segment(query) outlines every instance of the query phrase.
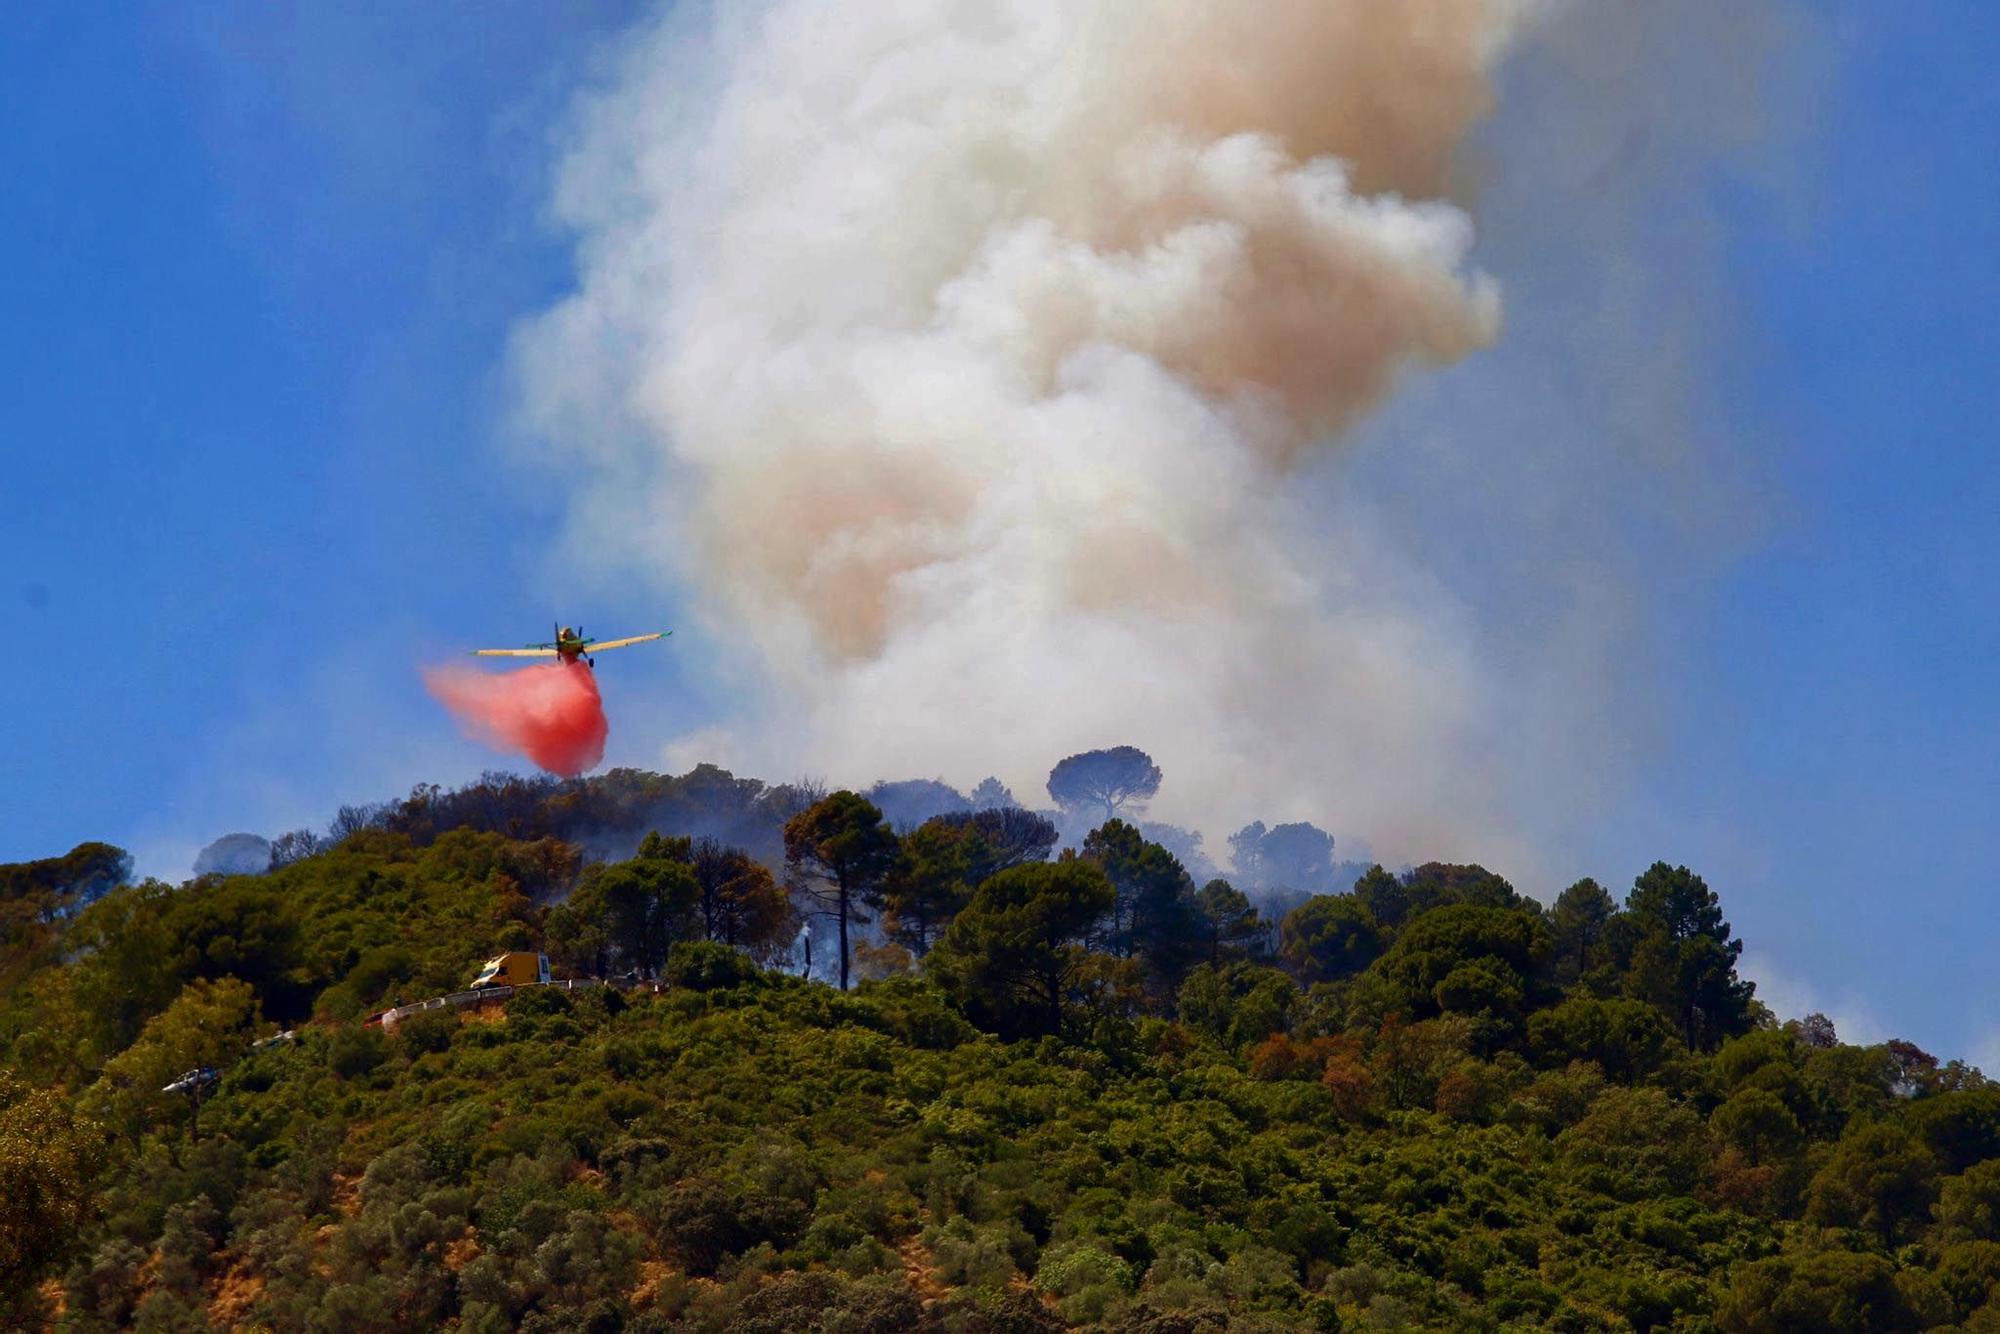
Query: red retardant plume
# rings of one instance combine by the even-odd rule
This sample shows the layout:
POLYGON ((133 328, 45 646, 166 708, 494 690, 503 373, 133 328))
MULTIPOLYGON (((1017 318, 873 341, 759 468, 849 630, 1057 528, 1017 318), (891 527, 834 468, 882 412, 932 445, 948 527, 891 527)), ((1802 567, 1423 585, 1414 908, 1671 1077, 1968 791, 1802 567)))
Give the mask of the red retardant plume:
POLYGON ((533 666, 500 674, 453 666, 427 669, 424 674, 427 689, 459 719, 469 735, 491 746, 523 754, 543 769, 563 777, 575 777, 602 762, 609 728, 593 671, 579 662, 533 666))

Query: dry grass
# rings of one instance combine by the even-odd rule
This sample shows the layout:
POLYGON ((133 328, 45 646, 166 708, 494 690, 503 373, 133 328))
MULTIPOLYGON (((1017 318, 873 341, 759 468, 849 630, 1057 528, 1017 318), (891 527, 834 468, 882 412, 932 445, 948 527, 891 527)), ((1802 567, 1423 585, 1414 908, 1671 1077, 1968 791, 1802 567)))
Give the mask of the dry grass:
POLYGON ((210 1322, 222 1329, 234 1329, 239 1325, 264 1292, 266 1284, 263 1276, 247 1272, 240 1261, 218 1279, 207 1313, 210 1322))
POLYGON ((914 1234, 896 1247, 903 1262, 905 1280, 926 1306, 933 1304, 947 1296, 949 1290, 938 1277, 935 1258, 920 1236, 914 1234))

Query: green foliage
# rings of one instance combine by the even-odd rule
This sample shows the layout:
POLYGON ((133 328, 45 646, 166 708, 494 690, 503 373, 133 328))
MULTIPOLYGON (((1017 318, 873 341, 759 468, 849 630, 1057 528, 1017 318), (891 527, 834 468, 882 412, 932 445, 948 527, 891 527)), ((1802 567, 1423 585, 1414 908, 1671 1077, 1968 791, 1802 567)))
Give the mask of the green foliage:
POLYGON ((1247 896, 1224 880, 1216 879, 1203 886, 1195 901, 1200 914, 1197 924, 1205 937, 1208 963, 1217 966, 1226 958, 1240 957, 1259 950, 1267 928, 1247 896))
POLYGON ((648 1216, 649 1226, 691 1274, 713 1274, 723 1261, 763 1243, 780 1250, 798 1240, 805 1229, 809 1212, 802 1202, 749 1187, 736 1189, 712 1179, 696 1178, 680 1182, 664 1193, 648 1216))
POLYGON ((1793 1331, 1828 1331, 1834 1334, 1867 1334, 1921 1328, 1897 1284, 1895 1266, 1884 1257, 1834 1250, 1755 1261, 1739 1267, 1717 1305, 1716 1324, 1728 1334, 1789 1334, 1793 1331))
POLYGON ((1752 986, 1736 977, 1734 968, 1743 944, 1732 938, 1717 896, 1698 875, 1660 862, 1639 877, 1627 901, 1626 913, 1638 930, 1639 939, 1631 954, 1629 994, 1657 1005, 1676 1020, 1688 1046, 1711 1050, 1726 1038, 1748 1031, 1752 986))
POLYGON ((1148 841, 1134 826, 1113 818, 1084 839, 1080 859, 1099 868, 1113 890, 1108 922, 1100 929, 1096 943, 1111 955, 1140 960, 1161 994, 1169 995, 1201 954, 1205 921, 1197 904, 1192 880, 1177 860, 1160 844, 1148 841))
POLYGON ((876 807, 851 791, 834 792, 787 822, 784 831, 786 863, 793 886, 816 900, 838 921, 840 989, 847 990, 850 977, 850 927, 868 920, 864 908, 881 906, 884 882, 898 861, 899 843, 876 807))
POLYGON ((2000 1157, 1975 1164, 1959 1175, 1942 1181, 1935 1211, 1940 1233, 1947 1238, 2000 1242, 2000 1157))
POLYGON ((0 1070, 0 1297, 11 1301, 36 1280, 45 1266, 73 1246, 94 1205, 94 1185, 106 1162, 99 1129, 53 1091, 31 1088, 11 1074, 0 1070))
POLYGON ((1357 894, 1315 896, 1286 916, 1280 925, 1280 954, 1307 982, 1339 980, 1359 973, 1375 961, 1384 948, 1382 932, 1373 913, 1357 894))
POLYGON ((1410 915, 1411 902, 1405 885, 1379 865, 1372 867, 1357 880, 1352 892, 1355 898, 1383 928, 1392 931, 1400 927, 1410 915))
POLYGON ((84 1095, 82 1104, 91 1115, 110 1127, 135 1138, 164 1111, 185 1112, 181 1097, 163 1092, 164 1087, 191 1069, 226 1066, 244 1053, 253 1037, 259 1013, 253 991, 246 983, 227 977, 221 981, 198 980, 189 984, 167 1009, 149 1020, 133 1044, 106 1064, 98 1079, 84 1095))
POLYGON ((1560 1161, 1580 1186, 1626 1202, 1691 1195, 1698 1181, 1706 1158, 1700 1119, 1693 1111, 1658 1089, 1613 1087, 1601 1093, 1581 1120, 1557 1138, 1560 1161))
POLYGON ((131 858, 123 849, 100 842, 84 842, 61 856, 22 863, 0 864, 0 923, 15 948, 45 938, 33 929, 73 914, 131 878, 131 858))
POLYGON ((1538 914, 1527 909, 1455 903, 1415 916, 1397 935, 1393 946, 1369 969, 1378 1008, 1419 1017, 1457 1014, 1473 1022, 1477 1044, 1489 1050, 1518 1032, 1550 950, 1549 932, 1538 914))
POLYGON ((995 808, 933 817, 904 837, 882 893, 885 933, 917 958, 924 954, 956 914, 964 908, 978 885, 1009 867, 1042 861, 1058 839, 1055 826, 1042 816, 1014 808, 995 808))
POLYGON ((1961 1171, 1986 1160, 2000 1157, 2000 1089, 1984 1087, 1938 1093, 1918 1100, 1910 1108, 1907 1119, 1913 1131, 1938 1158, 1944 1171, 1961 1171))
POLYGON ((601 941, 605 959, 594 972, 628 971, 647 980, 657 975, 674 943, 687 938, 693 930, 702 890, 691 867, 661 844, 649 841, 635 858, 622 863, 591 868, 563 910, 566 919, 574 916, 573 940, 601 941))
POLYGON ((1654 1073, 1679 1045, 1666 1020, 1652 1007, 1636 1001, 1600 1000, 1586 996, 1572 998, 1534 1014, 1528 1023, 1529 1051, 1539 1062, 1548 1065, 1563 1065, 1575 1060, 1594 1061, 1611 1077, 1632 1082, 1654 1073))
POLYGON ((62 856, 23 863, 0 864, 0 897, 13 898, 51 896, 61 901, 93 900, 130 877, 131 858, 124 850, 101 842, 83 842, 62 856))
POLYGON ((1426 913, 1434 909, 1454 905, 1497 908, 1531 907, 1505 879, 1477 865, 1428 863, 1411 870, 1402 879, 1411 915, 1426 913))
MULTIPOLYGON (((1133 827, 1109 823, 1054 863, 1048 822, 1024 812, 961 812, 896 839, 853 793, 824 798, 701 770, 676 780, 628 772, 579 784, 498 781, 346 815, 338 842, 292 840, 270 875, 119 887, 63 912, 6 917, 0 1036, 12 1074, 0 1081, 0 1247, 17 1324, 49 1319, 33 1285, 61 1263, 65 1328, 390 1330, 1057 1329, 1873 1329, 2000 1326, 2000 1096, 1972 1071, 1901 1043, 1848 1047, 1825 1022, 1759 1026, 1718 901, 1691 872, 1653 867, 1621 912, 1592 881, 1571 886, 1548 914, 1481 867, 1433 863, 1306 901, 1283 921, 1275 958, 1247 898, 1220 880, 1196 893, 1182 866, 1133 827), (880 908, 892 950, 925 953, 922 972, 838 990, 758 967, 797 927, 789 897, 769 871, 790 820, 793 880, 859 929, 880 908), (540 948, 573 973, 655 972, 664 987, 520 990, 503 1004, 414 1014, 389 1031, 360 1020, 387 1004, 460 990, 484 957, 540 948), (188 1101, 159 1087, 202 1064, 221 1067, 193 1138, 188 1101), (635 856, 586 868, 564 835, 615 829, 635 856), (742 831, 741 844, 646 833, 660 828, 742 831), (272 1019, 298 1029, 292 1040, 251 1045, 272 1019)), ((1299 825, 1298 877, 1326 876, 1324 838, 1299 825)))
POLYGON ((1093 972, 1084 940, 1095 923, 1114 906, 1116 893, 1103 871, 1089 861, 1075 860, 1017 867, 996 875, 982 886, 930 956, 929 971, 980 1026, 1012 1035, 1054 1034, 1075 1030, 1080 1010, 1089 1002, 1093 972))
POLYGON ((1778 1096, 1762 1088, 1746 1088, 1735 1094, 1711 1113, 1710 1125, 1719 1138, 1741 1150, 1753 1167, 1794 1154, 1803 1146, 1804 1133, 1797 1118, 1778 1096))
POLYGON ((1906 1128, 1890 1123, 1871 1123, 1849 1133, 1838 1144, 1812 1182, 1807 1216, 1810 1221, 1836 1226, 1869 1229, 1887 1246, 1912 1229, 1928 1212, 1938 1190, 1935 1156, 1906 1128))
POLYGON ((1235 1049, 1289 1029, 1292 1012, 1299 999, 1297 988, 1286 974, 1276 969, 1240 963, 1219 970, 1203 964, 1192 971, 1183 984, 1177 1002, 1180 1020, 1190 1027, 1235 1049))
MULTIPOLYGON (((741 848, 728 846, 713 838, 691 839, 682 838, 654 844, 685 862, 693 873, 698 889, 697 906, 700 934, 704 939, 749 952, 755 958, 769 958, 784 946, 797 929, 791 898, 766 866, 741 848)), ((649 844, 642 842, 640 851, 643 856, 649 844)))
POLYGON ((395 992, 425 997, 464 986, 479 960, 508 945, 523 944, 540 917, 515 876, 549 860, 549 850, 487 834, 449 833, 421 851, 399 836, 368 831, 331 850, 260 877, 199 882, 177 891, 155 882, 114 890, 76 916, 64 942, 71 964, 33 976, 7 997, 0 1033, 9 1036, 14 1055, 47 1079, 86 1078, 135 1040, 148 1019, 165 1009, 189 982, 231 980, 249 985, 264 1016, 289 1026, 315 1012, 347 1018, 382 1004, 395 992))
POLYGON ((344 1026, 333 1030, 327 1041, 326 1054, 328 1068, 341 1079, 357 1079, 374 1071, 387 1057, 387 1043, 380 1030, 372 1027, 344 1026))
POLYGON ((701 992, 729 989, 758 979, 761 975, 749 958, 740 951, 715 941, 691 941, 674 944, 667 960, 665 975, 671 985, 701 992))
POLYGON ((1568 982, 1585 977, 1600 960, 1606 929, 1616 910, 1615 900, 1594 880, 1586 878, 1573 884, 1558 897, 1549 915, 1558 975, 1568 982))
POLYGON ((1064 1299, 1060 1308, 1064 1316, 1076 1324, 1102 1320, 1111 1304, 1135 1289, 1137 1277, 1131 1265, 1117 1254, 1091 1242, 1073 1242, 1050 1248, 1043 1257, 1034 1279, 1037 1287, 1064 1299))
POLYGON ((983 841, 968 825, 932 819, 902 839, 896 864, 890 872, 884 893, 885 925, 889 936, 919 956, 928 950, 933 940, 968 902, 978 881, 973 874, 974 859, 982 851, 983 841))

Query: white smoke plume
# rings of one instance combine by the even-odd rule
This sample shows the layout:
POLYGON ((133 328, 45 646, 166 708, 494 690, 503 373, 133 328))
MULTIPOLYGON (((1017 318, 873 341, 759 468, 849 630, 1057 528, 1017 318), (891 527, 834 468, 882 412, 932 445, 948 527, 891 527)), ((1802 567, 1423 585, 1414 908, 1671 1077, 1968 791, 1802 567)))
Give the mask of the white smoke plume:
POLYGON ((1509 704, 1466 607, 1410 552, 1381 508, 1328 496, 1327 462, 1411 372, 1458 363, 1500 336, 1500 289, 1467 264, 1475 235, 1459 167, 1468 137, 1492 108, 1494 71, 1530 19, 1524 0, 871 0, 770 0, 706 18, 678 9, 635 39, 615 87, 591 104, 561 178, 557 212, 579 234, 580 291, 525 331, 517 350, 532 424, 575 476, 578 527, 690 588, 718 638, 750 644, 767 686, 742 712, 740 761, 849 781, 933 774, 967 784, 990 771, 1031 794, 1056 758, 1086 747, 1130 743, 1152 752, 1169 776, 1156 811, 1220 833, 1242 818, 1305 819, 1364 834, 1383 853, 1535 860, 1503 766, 1509 704))

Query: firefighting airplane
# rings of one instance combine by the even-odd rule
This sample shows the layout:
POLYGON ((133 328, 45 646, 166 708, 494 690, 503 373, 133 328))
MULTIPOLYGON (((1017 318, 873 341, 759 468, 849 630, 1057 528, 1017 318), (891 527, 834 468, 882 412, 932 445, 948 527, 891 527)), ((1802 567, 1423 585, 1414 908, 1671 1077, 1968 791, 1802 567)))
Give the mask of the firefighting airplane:
POLYGON ((554 641, 530 645, 514 649, 482 649, 472 651, 474 656, 517 657, 557 657, 565 663, 574 663, 580 658, 594 668, 594 662, 589 655, 599 652, 658 640, 672 633, 668 631, 603 641, 583 637, 579 628, 558 627, 554 641))

